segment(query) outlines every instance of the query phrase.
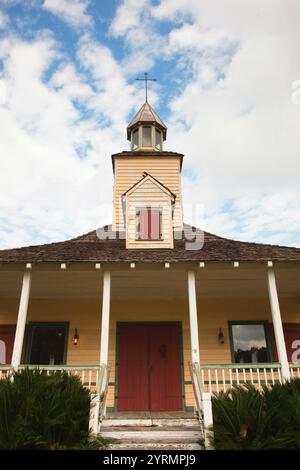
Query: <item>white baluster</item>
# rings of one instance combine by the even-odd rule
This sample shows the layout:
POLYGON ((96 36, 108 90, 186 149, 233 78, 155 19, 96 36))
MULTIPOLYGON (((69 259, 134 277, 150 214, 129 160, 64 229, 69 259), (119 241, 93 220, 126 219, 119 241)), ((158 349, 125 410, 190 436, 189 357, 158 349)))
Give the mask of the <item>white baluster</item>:
POLYGON ((223 387, 224 393, 226 390, 226 386, 225 373, 224 369, 222 369, 222 373, 223 387))
POLYGON ((219 370, 215 369, 215 375, 216 385, 217 393, 219 393, 219 386, 218 375, 218 371, 219 370))
POLYGON ((240 369, 236 368, 236 375, 237 385, 241 384, 240 383, 239 378, 239 370, 240 369))
POLYGON ((212 389, 211 378, 211 371, 212 370, 208 369, 208 376, 209 386, 209 390, 210 394, 212 393, 212 389))
POLYGON ((273 368, 272 366, 271 371, 271 375, 272 383, 274 386, 275 382, 273 368))
POLYGON ((268 386, 268 381, 267 377, 266 368, 264 368, 263 371, 264 371, 264 375, 265 385, 268 386))

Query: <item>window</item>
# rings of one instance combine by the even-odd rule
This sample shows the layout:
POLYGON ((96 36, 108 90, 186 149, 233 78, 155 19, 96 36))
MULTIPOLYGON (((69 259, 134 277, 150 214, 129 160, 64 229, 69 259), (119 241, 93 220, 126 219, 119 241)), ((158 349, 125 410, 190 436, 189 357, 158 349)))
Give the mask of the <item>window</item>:
POLYGON ((132 148, 135 149, 138 147, 139 133, 138 129, 136 129, 133 131, 132 138, 132 148))
POLYGON ((137 240, 161 240, 161 211, 158 209, 143 208, 137 211, 137 240))
POLYGON ((143 147, 151 147, 152 145, 152 128, 149 126, 143 126, 143 147))
POLYGON ((157 128, 155 131, 155 147, 160 150, 161 150, 161 133, 157 128))
POLYGON ((270 354, 269 343, 267 335, 266 323, 262 322, 230 322, 230 331, 232 342, 231 346, 232 348, 232 355, 234 363, 262 363, 270 361, 270 354))
POLYGON ((65 363, 67 336, 67 331, 68 325, 63 323, 30 323, 29 340, 27 355, 27 363, 41 365, 57 365, 65 363))

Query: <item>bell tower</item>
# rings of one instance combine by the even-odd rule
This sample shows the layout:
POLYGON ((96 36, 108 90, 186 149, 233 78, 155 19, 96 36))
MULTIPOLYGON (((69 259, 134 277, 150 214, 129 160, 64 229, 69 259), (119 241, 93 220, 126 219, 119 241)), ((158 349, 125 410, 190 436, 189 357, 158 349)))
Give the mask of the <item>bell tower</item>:
POLYGON ((114 176, 113 231, 125 232, 127 249, 168 248, 174 248, 174 232, 183 229, 182 199, 181 184, 181 172, 183 155, 178 153, 164 150, 164 144, 167 134, 167 127, 152 107, 146 100, 127 127, 127 138, 130 143, 130 150, 112 155, 112 160, 114 176))

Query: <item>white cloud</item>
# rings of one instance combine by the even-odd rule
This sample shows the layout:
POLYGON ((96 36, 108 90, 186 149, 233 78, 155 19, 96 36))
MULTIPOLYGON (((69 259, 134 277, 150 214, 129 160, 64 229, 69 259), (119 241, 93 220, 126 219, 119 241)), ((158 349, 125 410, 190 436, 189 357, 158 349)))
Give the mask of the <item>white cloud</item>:
MULTIPOLYGON (((122 61, 122 66, 128 77, 141 72, 145 72, 145 70, 150 70, 155 63, 155 59, 160 56, 166 39, 163 35, 159 34, 155 27, 151 13, 153 8, 151 0, 123 0, 116 10, 116 14, 111 24, 109 31, 110 35, 117 38, 122 38, 129 52, 122 61)), ((153 97, 155 100, 155 93, 153 97)))
POLYGON ((90 3, 90 0, 45 0, 42 6, 45 9, 61 18, 70 25, 74 27, 84 27, 91 26, 92 22, 92 18, 88 15, 86 11, 90 3))
POLYGON ((176 25, 169 33, 167 51, 168 58, 174 58, 182 74, 189 70, 188 80, 182 91, 171 104, 168 146, 186 154, 185 169, 194 179, 185 178, 185 199, 204 202, 206 209, 206 228, 227 236, 249 240, 272 241, 299 245, 300 193, 298 178, 300 172, 299 143, 300 107, 291 103, 291 85, 300 75, 299 55, 300 45, 298 30, 300 18, 300 3, 292 0, 286 5, 279 1, 253 2, 246 3, 231 0, 225 4, 212 0, 203 2, 181 0, 175 1, 163 0, 153 13, 156 19, 173 19, 176 25), (246 211, 240 207, 241 201, 249 201, 249 207, 246 211))
POLYGON ((0 41, 1 56, 4 61, 4 69, 1 78, 7 91, 6 103, 0 107, 0 125, 1 129, 0 150, 0 182, 1 190, 0 211, 1 247, 21 245, 62 239, 83 233, 111 220, 112 174, 110 155, 114 152, 127 148, 125 126, 121 128, 117 116, 118 112, 122 122, 130 109, 132 98, 124 99, 124 93, 130 92, 125 85, 121 70, 107 50, 100 45, 82 44, 82 53, 87 61, 84 67, 98 77, 98 87, 107 86, 107 95, 96 92, 88 85, 85 75, 77 72, 75 66, 59 53, 55 41, 50 37, 40 37, 30 42, 14 39, 0 41), (111 109, 115 117, 109 127, 98 120, 98 108, 109 115, 111 109), (49 81, 44 81, 45 74, 53 65, 53 59, 63 61, 49 81), (118 74, 117 80, 110 84, 106 65, 118 74), (102 50, 101 65, 97 70, 96 63, 102 50))
POLYGON ((9 18, 4 12, 0 11, 0 30, 5 28, 8 24, 9 22, 9 18))
POLYGON ((110 33, 116 37, 125 35, 130 30, 134 28, 139 28, 141 21, 141 16, 145 11, 146 8, 149 4, 149 0, 125 0, 118 6, 114 20, 112 22, 110 29, 110 33))

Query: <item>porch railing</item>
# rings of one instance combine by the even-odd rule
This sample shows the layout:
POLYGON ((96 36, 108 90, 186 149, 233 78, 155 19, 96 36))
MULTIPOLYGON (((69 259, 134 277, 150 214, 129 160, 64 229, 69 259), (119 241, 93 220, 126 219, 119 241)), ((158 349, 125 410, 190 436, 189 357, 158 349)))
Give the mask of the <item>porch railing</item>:
MULTIPOLYGON (((92 392, 96 392, 98 389, 100 369, 99 365, 84 365, 80 366, 64 365, 20 365, 17 370, 21 370, 26 368, 31 369, 38 369, 41 371, 46 371, 47 375, 51 375, 52 373, 65 371, 68 374, 77 376, 80 380, 83 386, 92 392)), ((10 374, 12 373, 12 369, 11 365, 0 365, 0 379, 6 378, 10 374)))
MULTIPOLYGON (((251 364, 223 364, 219 365, 213 364, 202 364, 200 370, 200 377, 203 389, 204 392, 214 393, 218 393, 222 391, 226 391, 234 385, 240 385, 250 383, 261 389, 263 385, 268 386, 273 385, 276 383, 282 383, 281 367, 279 363, 251 364)), ((300 364, 290 364, 290 368, 291 378, 300 378, 300 364)))

